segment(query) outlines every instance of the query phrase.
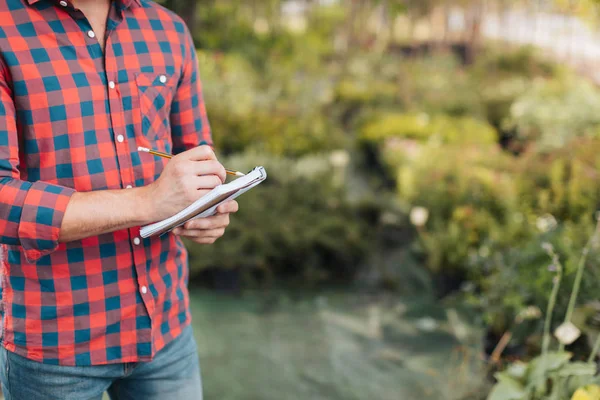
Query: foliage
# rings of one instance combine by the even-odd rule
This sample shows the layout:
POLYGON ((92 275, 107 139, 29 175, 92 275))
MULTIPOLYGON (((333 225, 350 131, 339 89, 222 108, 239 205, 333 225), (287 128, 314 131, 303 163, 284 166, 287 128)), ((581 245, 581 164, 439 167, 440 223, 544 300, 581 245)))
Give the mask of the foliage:
MULTIPOLYGON (((471 252, 490 240, 505 241, 507 234, 504 230, 511 220, 509 212, 515 208, 517 197, 510 175, 502 170, 508 170, 511 159, 494 146, 460 145, 441 145, 433 143, 420 146, 408 153, 397 166, 398 195, 400 200, 412 207, 419 206, 429 210, 430 216, 421 236, 420 249, 425 252, 428 265, 433 271, 451 271, 464 270, 471 252)), ((402 153, 402 147, 398 146, 396 153, 402 153)))
POLYGON ((296 75, 294 71, 279 71, 277 75, 283 75, 278 79, 265 79, 246 61, 239 55, 201 52, 199 57, 203 74, 204 87, 209 116, 217 147, 226 154, 252 149, 265 151, 271 154, 297 156, 337 148, 343 143, 343 138, 339 130, 324 112, 323 105, 329 101, 325 85, 318 76, 306 74, 296 75))
POLYGON ((347 202, 335 177, 331 174, 332 164, 327 156, 312 156, 295 161, 250 153, 243 156, 236 156, 224 159, 225 165, 235 165, 237 169, 250 168, 259 163, 265 166, 269 174, 267 181, 259 187, 245 194, 241 200, 243 204, 228 230, 227 236, 212 246, 189 246, 192 277, 206 268, 242 268, 248 271, 259 271, 268 277, 285 276, 302 278, 300 282, 312 284, 327 280, 345 280, 352 276, 368 249, 369 227, 360 219, 360 208, 347 202))
POLYGON ((474 88, 478 95, 486 117, 490 124, 500 132, 501 139, 510 141, 504 145, 514 151, 520 151, 521 144, 513 141, 515 131, 505 121, 510 117, 511 107, 518 98, 528 91, 535 81, 541 79, 549 79, 559 76, 563 73, 558 65, 550 62, 540 55, 538 51, 531 47, 523 47, 512 50, 508 50, 500 47, 490 46, 478 58, 470 70, 474 88))
MULTIPOLYGON (((473 64, 464 64, 464 54, 450 46, 429 47, 411 42, 412 53, 395 43, 390 46, 369 34, 370 19, 378 18, 375 7, 418 20, 438 5, 435 1, 354 2, 345 6, 308 6, 305 29, 287 28, 279 1, 257 2, 218 0, 198 10, 200 28, 196 33, 204 93, 216 143, 228 166, 269 164, 269 183, 246 196, 226 238, 211 247, 192 247, 193 277, 206 268, 240 268, 263 271, 267 276, 294 277, 294 281, 314 282, 343 277, 382 275, 382 287, 409 291, 402 277, 415 276, 451 285, 451 294, 477 307, 490 330, 501 335, 527 306, 542 307, 553 284, 541 243, 550 242, 565 261, 564 281, 570 284, 575 278, 577 253, 592 228, 592 216, 600 203, 598 144, 600 91, 530 48, 510 48, 482 43, 473 64), (328 152, 347 148, 353 172, 329 174, 328 152), (428 218, 422 226, 411 226, 405 216, 415 209, 425 210, 428 218), (367 197, 377 200, 367 207, 355 201, 367 197), (292 186, 289 176, 299 177, 303 187, 292 186), (378 225, 385 219, 395 221, 384 228, 378 225), (320 173, 293 172, 304 168, 320 173)), ((580 298, 587 304, 596 298, 600 267, 593 256, 585 269, 580 298)), ((514 332, 513 343, 521 344, 542 328, 538 322, 530 322, 514 332)), ((568 293, 562 288, 557 295, 556 310, 563 313, 568 304, 568 293)), ((467 6, 476 2, 460 1, 467 6)))
POLYGON ((490 46, 477 59, 472 70, 477 79, 484 80, 498 80, 517 77, 526 79, 543 78, 550 78, 560 74, 560 68, 558 64, 551 62, 540 55, 539 50, 533 47, 525 46, 510 50, 503 48, 490 46))
MULTIPOLYGON (((595 156, 600 148, 599 141, 578 142, 549 154, 526 155, 518 158, 503 153, 496 147, 479 143, 458 145, 405 141, 386 144, 390 155, 384 158, 397 178, 399 200, 409 207, 425 207, 429 215, 426 225, 419 230, 420 239, 414 250, 424 258, 429 269, 437 274, 459 276, 473 283, 463 295, 468 302, 482 309, 484 319, 494 332, 501 333, 509 326, 520 311, 530 305, 541 307, 546 302, 552 276, 546 273, 546 256, 540 244, 550 242, 565 260, 565 281, 573 282, 577 256, 593 226, 592 217, 600 200, 600 176, 596 173, 599 162, 595 156)), ((597 291, 596 278, 600 272, 600 264, 591 258, 580 296, 585 301, 595 300, 597 291)), ((563 313, 568 303, 568 293, 562 289, 557 300, 557 309, 563 313)), ((524 341, 530 331, 516 337, 524 341)))
POLYGON ((600 93, 591 83, 574 77, 568 77, 561 79, 543 80, 534 83, 530 90, 525 91, 511 106, 509 118, 505 122, 505 128, 515 130, 519 139, 535 143, 536 147, 543 149, 558 148, 579 137, 600 137, 600 117, 597 111, 600 106, 600 93))
POLYGON ((446 115, 438 115, 430 116, 425 113, 385 113, 374 117, 362 127, 361 137, 364 141, 381 143, 391 139, 413 139, 420 142, 435 142, 441 145, 455 145, 459 144, 472 145, 492 145, 497 143, 496 131, 486 123, 469 117, 454 117, 446 115))
MULTIPOLYGON (((600 378, 596 378, 597 368, 594 363, 570 361, 572 354, 565 352, 551 352, 544 356, 538 356, 528 363, 518 362, 511 365, 506 371, 494 375, 498 382, 489 395, 487 400, 538 400, 565 399, 569 398, 580 388, 587 385, 600 384, 600 378)), ((572 397, 576 400, 581 397, 572 397)), ((582 391, 576 396, 581 396, 582 391)), ((595 390, 589 387, 590 391, 595 390)))
MULTIPOLYGON (((488 400, 541 400, 548 399, 585 398, 585 396, 595 396, 596 385, 600 383, 597 364, 594 362, 598 349, 594 349, 586 362, 578 361, 571 361, 572 354, 564 352, 564 345, 577 339, 579 332, 575 331, 572 337, 565 336, 564 331, 556 330, 555 335, 561 344, 557 351, 549 352, 550 336, 550 326, 555 308, 556 293, 561 284, 562 272, 562 265, 559 258, 551 244, 544 244, 544 248, 552 258, 552 265, 556 272, 553 282, 553 288, 547 310, 541 355, 535 358, 528 363, 516 362, 510 365, 505 371, 496 374, 497 383, 489 395, 488 400)), ((581 274, 585 268, 589 252, 592 248, 597 248, 600 230, 600 217, 598 217, 595 231, 586 245, 579 259, 577 270, 577 277, 572 286, 570 297, 569 307, 566 312, 563 326, 571 325, 572 312, 580 293, 581 274)))

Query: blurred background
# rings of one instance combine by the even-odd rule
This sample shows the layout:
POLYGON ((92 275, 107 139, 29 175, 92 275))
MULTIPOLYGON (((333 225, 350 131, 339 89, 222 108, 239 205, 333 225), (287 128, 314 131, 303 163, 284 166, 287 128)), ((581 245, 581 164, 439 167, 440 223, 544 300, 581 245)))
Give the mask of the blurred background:
POLYGON ((489 399, 498 400, 541 399, 600 400, 597 360, 600 331, 600 264, 596 224, 600 195, 600 14, 594 0, 173 0, 162 2, 185 18, 195 38, 209 117, 220 158, 226 166, 244 171, 263 164, 269 173, 268 181, 240 199, 241 208, 226 236, 213 246, 190 246, 190 293, 207 400, 300 399, 489 399))

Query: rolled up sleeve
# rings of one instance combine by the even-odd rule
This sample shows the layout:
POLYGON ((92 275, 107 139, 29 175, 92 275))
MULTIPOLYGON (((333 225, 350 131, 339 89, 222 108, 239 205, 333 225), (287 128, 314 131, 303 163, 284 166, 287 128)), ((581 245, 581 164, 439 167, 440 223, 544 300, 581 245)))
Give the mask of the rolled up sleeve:
POLYGON ((19 168, 19 144, 15 105, 12 94, 8 72, 0 57, 0 244, 21 246, 28 261, 33 262, 57 249, 59 236, 63 218, 70 199, 75 190, 70 188, 43 182, 30 182, 22 180, 19 168))

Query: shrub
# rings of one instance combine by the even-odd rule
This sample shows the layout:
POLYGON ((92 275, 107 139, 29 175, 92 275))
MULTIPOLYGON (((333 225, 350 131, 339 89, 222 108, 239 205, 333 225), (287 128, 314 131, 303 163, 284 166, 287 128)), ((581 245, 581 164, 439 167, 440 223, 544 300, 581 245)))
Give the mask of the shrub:
POLYGON ((297 161, 254 154, 241 155, 224 159, 224 164, 240 169, 248 169, 260 163, 265 166, 269 175, 267 181, 240 198, 240 212, 235 215, 225 237, 212 246, 200 246, 190 245, 190 262, 192 279, 205 268, 241 268, 246 271, 261 271, 268 277, 301 278, 298 284, 312 284, 321 282, 351 279, 369 247, 369 228, 360 217, 358 208, 347 202, 339 181, 341 175, 331 173, 332 165, 326 156, 304 158, 297 161))
POLYGON ((600 116, 597 111, 600 107, 600 91, 590 82, 574 77, 567 77, 559 79, 543 80, 537 82, 514 102, 510 109, 510 116, 504 123, 504 129, 514 129, 519 139, 530 143, 534 142, 536 147, 543 150, 559 148, 576 138, 587 137, 600 137, 600 116))
POLYGON ((398 166, 398 193, 400 200, 414 206, 424 207, 429 210, 430 216, 426 227, 422 232, 420 245, 426 256, 428 267, 434 271, 449 273, 462 273, 465 269, 470 253, 480 248, 487 241, 504 241, 507 234, 504 228, 511 223, 511 213, 515 208, 517 199, 513 183, 507 169, 511 158, 501 153, 499 149, 491 147, 483 149, 476 147, 449 146, 441 147, 427 146, 414 159, 398 166))
POLYGON ((482 79, 489 78, 495 80, 517 76, 530 79, 539 77, 546 78, 557 76, 560 72, 557 64, 542 56, 538 49, 534 47, 523 46, 512 50, 508 50, 503 47, 487 47, 485 51, 478 57, 475 64, 472 68, 473 73, 478 77, 482 79))
POLYGON ((344 141, 341 131, 326 114, 321 105, 329 100, 314 95, 321 85, 319 77, 311 75, 295 76, 293 71, 279 72, 281 78, 271 80, 263 79, 249 63, 237 55, 223 55, 216 53, 200 52, 200 59, 209 118, 214 135, 216 145, 225 155, 251 149, 277 155, 300 156, 311 153, 330 150, 341 147, 344 141))
MULTIPOLYGON (((428 142, 386 144, 390 155, 385 158, 391 171, 395 171, 398 199, 407 208, 422 207, 428 211, 427 223, 419 230, 420 238, 414 249, 425 261, 428 268, 444 280, 453 276, 476 284, 464 294, 468 300, 481 308, 486 323, 499 335, 507 328, 522 309, 530 305, 543 307, 553 277, 546 272, 547 258, 540 244, 551 242, 565 261, 565 280, 570 283, 574 277, 576 254, 583 246, 593 224, 592 218, 600 202, 600 162, 596 155, 600 149, 600 140, 574 141, 570 146, 548 153, 530 153, 519 158, 508 155, 493 145, 440 145, 428 142)), ((597 296, 597 277, 600 273, 600 264, 590 260, 580 297, 587 303, 597 296)), ((568 293, 560 291, 557 301, 557 310, 565 311, 568 293)), ((524 340, 530 331, 516 340, 524 340)))
POLYGON ((382 143, 389 139, 412 139, 422 142, 432 141, 441 144, 454 145, 458 144, 475 145, 491 145, 496 143, 496 134, 493 128, 486 123, 469 117, 452 117, 445 115, 437 115, 431 116, 425 113, 387 113, 374 115, 362 128, 360 138, 364 141, 382 143))
POLYGON ((488 400, 537 400, 566 399, 589 399, 596 398, 598 394, 598 366, 595 362, 600 348, 600 340, 597 341, 589 355, 586 354, 587 361, 572 361, 573 354, 564 351, 565 346, 574 342, 580 336, 580 332, 573 323, 573 310, 580 293, 580 284, 590 251, 598 248, 598 235, 600 231, 600 218, 598 218, 594 232, 580 255, 576 273, 577 277, 574 282, 569 288, 569 305, 564 317, 564 321, 553 334, 559 342, 557 350, 550 350, 551 346, 552 318, 556 310, 555 306, 559 289, 562 285, 563 269, 560 257, 556 253, 552 245, 547 243, 543 247, 550 257, 553 277, 551 288, 548 292, 548 297, 542 338, 541 355, 526 363, 519 361, 512 364, 504 372, 500 372, 495 375, 498 381, 489 395, 488 400))
MULTIPOLYGON (((485 257, 475 256, 469 259, 469 275, 479 286, 480 292, 468 296, 482 308, 486 321, 496 333, 500 333, 509 326, 520 310, 529 305, 534 305, 541 308, 545 303, 548 291, 551 286, 552 275, 546 271, 547 258, 541 243, 551 243, 565 262, 564 278, 569 287, 574 278, 578 256, 593 228, 593 218, 600 202, 600 185, 599 162, 596 155, 600 148, 600 141, 577 141, 576 143, 548 154, 528 154, 516 162, 513 178, 518 201, 517 206, 512 212, 520 221, 519 234, 512 240, 487 244, 485 257)), ((597 257, 590 257, 579 297, 585 303, 597 299, 598 279, 600 268, 597 257)), ((568 291, 560 291, 556 305, 558 312, 565 313, 568 291)), ((506 237, 512 237, 510 225, 503 228, 506 237)))
POLYGON ((499 131, 502 144, 516 152, 522 151, 522 144, 514 140, 514 128, 504 122, 509 119, 513 103, 528 90, 536 79, 549 79, 559 76, 561 72, 556 64, 550 62, 539 54, 538 50, 531 47, 524 47, 513 50, 489 46, 481 54, 469 71, 475 90, 478 94, 487 120, 499 131))
POLYGON ((425 59, 405 60, 399 67, 398 81, 402 89, 402 96, 408 110, 421 110, 433 114, 447 114, 451 116, 468 116, 476 118, 484 117, 484 113, 477 90, 477 82, 473 80, 468 70, 464 69, 456 57, 446 54, 439 54, 425 59))

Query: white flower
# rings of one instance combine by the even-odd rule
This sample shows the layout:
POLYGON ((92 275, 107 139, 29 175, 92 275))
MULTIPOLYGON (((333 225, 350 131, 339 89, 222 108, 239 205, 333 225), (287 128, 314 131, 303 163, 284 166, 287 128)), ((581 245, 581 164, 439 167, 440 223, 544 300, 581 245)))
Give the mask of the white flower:
POLYGON ((548 232, 552 230, 557 226, 557 222, 555 218, 550 214, 546 214, 546 215, 539 217, 536 222, 536 225, 539 231, 544 232, 548 232))
POLYGON ((416 324, 417 328, 423 331, 430 332, 434 331, 438 326, 438 322, 434 319, 430 317, 425 317, 416 321, 416 324))
POLYGON ((553 245, 552 244, 548 242, 544 242, 543 244, 542 242, 542 249, 543 249, 548 253, 553 253, 554 251, 553 245))
POLYGON ((561 325, 555 330, 554 335, 561 343, 565 345, 569 345, 576 341, 580 336, 581 332, 575 325, 570 322, 566 322, 561 325))
POLYGON ((538 319, 542 316, 542 312, 541 311, 538 307, 534 306, 529 306, 522 310, 521 310, 517 316, 517 321, 521 322, 527 320, 533 320, 538 319))
POLYGON ((411 210, 410 215, 410 219, 411 223, 415 226, 420 227, 424 226, 427 222, 429 218, 429 210, 423 207, 415 207, 411 210))
POLYGON ((489 247, 487 246, 481 246, 479 250, 479 256, 483 258, 488 258, 491 252, 489 247))
POLYGON ((350 160, 350 156, 347 151, 343 150, 335 150, 337 151, 333 151, 330 155, 330 160, 331 164, 335 167, 342 168, 344 168, 349 164, 350 160))

